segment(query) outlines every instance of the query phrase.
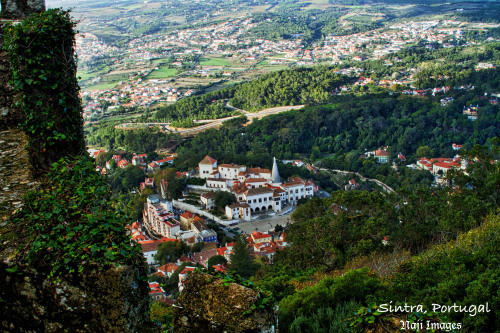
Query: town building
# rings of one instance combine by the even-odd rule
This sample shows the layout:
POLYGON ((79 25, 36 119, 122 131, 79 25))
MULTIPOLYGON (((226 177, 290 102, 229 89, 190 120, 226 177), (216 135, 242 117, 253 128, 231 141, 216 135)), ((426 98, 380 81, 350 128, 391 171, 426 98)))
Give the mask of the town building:
POLYGON ((145 209, 143 211, 143 220, 146 227, 151 231, 162 236, 170 238, 174 238, 175 234, 181 230, 181 226, 180 222, 174 219, 174 215, 172 212, 172 202, 164 200, 157 194, 148 196, 145 209))
MULTIPOLYGON (((236 219, 251 220, 252 213, 272 211, 275 212, 280 212, 287 203, 295 205, 300 199, 313 197, 315 188, 314 183, 305 181, 297 177, 282 184, 276 160, 274 157, 272 170, 260 168, 247 168, 246 166, 233 164, 222 164, 217 167, 217 161, 207 155, 199 164, 199 177, 207 179, 206 186, 215 189, 229 191, 234 194, 237 200, 235 204, 226 206, 225 210, 227 218, 236 219)), ((208 207, 210 193, 201 195, 201 201, 208 207)))
POLYGON ((166 296, 165 292, 158 282, 150 282, 149 285, 150 289, 150 293, 149 293, 152 298, 153 299, 159 301, 159 300, 163 300, 166 296))
POLYGON ((215 206, 214 202, 215 192, 207 192, 209 193, 204 193, 200 195, 200 200, 205 209, 210 210, 211 210, 216 207, 215 206))
POLYGON ((472 105, 468 107, 464 107, 463 112, 463 114, 467 116, 469 120, 475 120, 478 118, 479 106, 475 105, 475 106, 472 105))
POLYGON ((213 242, 217 242, 217 235, 214 231, 210 229, 205 225, 204 220, 196 216, 194 220, 191 224, 191 230, 195 232, 196 235, 200 240, 201 241, 205 243, 213 242))

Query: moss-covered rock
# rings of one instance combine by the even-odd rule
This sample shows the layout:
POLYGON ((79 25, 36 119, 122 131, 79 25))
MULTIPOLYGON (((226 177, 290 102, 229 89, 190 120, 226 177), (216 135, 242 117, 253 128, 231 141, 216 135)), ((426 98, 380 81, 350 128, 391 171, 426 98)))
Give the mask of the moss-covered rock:
POLYGON ((21 267, 2 260, 0 264, 0 278, 3 282, 0 286, 0 312, 2 316, 0 323, 0 331, 37 332, 141 332, 154 330, 149 321, 149 311, 148 284, 138 279, 139 273, 136 267, 129 266, 111 267, 104 271, 96 269, 77 276, 67 276, 57 283, 46 278, 46 274, 31 267, 21 267))
POLYGON ((259 308, 252 307, 257 301, 259 297, 259 291, 245 287, 236 283, 225 283, 224 279, 200 272, 194 272, 186 282, 183 290, 176 304, 174 315, 174 325, 176 333, 201 332, 262 332, 271 331, 275 321, 275 314, 273 310, 268 308, 259 308))

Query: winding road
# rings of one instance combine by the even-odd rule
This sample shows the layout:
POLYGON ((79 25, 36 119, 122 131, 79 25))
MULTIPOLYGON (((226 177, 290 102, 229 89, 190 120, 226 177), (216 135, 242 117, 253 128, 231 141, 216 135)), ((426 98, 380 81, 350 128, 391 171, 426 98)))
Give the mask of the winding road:
POLYGON ((373 182, 377 184, 383 188, 386 192, 391 193, 395 190, 386 184, 376 179, 368 178, 363 176, 357 172, 349 171, 334 169, 330 169, 317 167, 313 165, 316 169, 323 171, 340 173, 345 175, 349 175, 349 174, 358 176, 362 181, 368 181, 373 182))
MULTIPOLYGON (((176 132, 180 134, 191 134, 207 130, 208 129, 220 126, 224 121, 239 117, 240 115, 216 119, 197 120, 194 122, 204 124, 196 127, 176 130, 170 127, 170 123, 157 123, 153 122, 149 123, 124 123, 115 125, 115 128, 120 129, 135 129, 143 127, 158 126, 164 126, 164 129, 171 132, 176 132)), ((251 112, 236 108, 226 103, 226 107, 233 110, 239 111, 251 121, 255 118, 259 119, 266 116, 279 113, 286 111, 300 109, 304 107, 304 105, 288 106, 275 107, 262 110, 258 112, 251 112)))

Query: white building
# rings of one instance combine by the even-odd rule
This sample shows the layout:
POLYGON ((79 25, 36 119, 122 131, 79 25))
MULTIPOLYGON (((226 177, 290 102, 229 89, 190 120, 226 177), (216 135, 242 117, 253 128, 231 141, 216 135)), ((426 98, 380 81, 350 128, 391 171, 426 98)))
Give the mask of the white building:
POLYGON ((230 219, 242 219, 248 221, 252 220, 251 219, 251 210, 249 205, 245 203, 235 203, 237 204, 230 205, 225 207, 226 216, 230 219))
POLYGON ((199 174, 200 178, 205 179, 209 178, 212 173, 217 170, 217 161, 207 155, 206 155, 204 159, 199 163, 199 174))
POLYGON ((281 210, 281 206, 275 206, 273 197, 274 191, 267 187, 263 187, 259 188, 251 188, 247 190, 244 194, 243 198, 243 202, 248 204, 251 208, 251 212, 258 212, 270 210, 275 211, 281 210))
POLYGON ((172 202, 164 200, 158 195, 150 195, 147 199, 146 207, 143 211, 143 217, 144 223, 148 229, 164 237, 170 238, 174 238, 175 234, 180 231, 180 223, 174 219, 174 215, 172 212, 172 202))
POLYGON ((215 192, 209 192, 200 195, 200 200, 205 208, 205 209, 210 210, 214 208, 215 207, 214 202, 215 192))
POLYGON ((306 182, 301 179, 297 177, 293 179, 289 182, 282 185, 283 190, 286 192, 286 201, 292 204, 297 204, 298 200, 305 198, 311 198, 314 194, 314 183, 310 182, 306 182))
POLYGON ((156 261, 154 258, 157 253, 157 249, 159 242, 151 242, 149 243, 141 244, 141 248, 148 265, 152 265, 156 263, 156 261))
MULTIPOLYGON (((297 201, 303 198, 308 198, 314 196, 314 183, 310 182, 306 182, 300 178, 292 178, 289 183, 282 184, 276 160, 274 158, 272 171, 268 169, 258 168, 248 168, 245 166, 233 164, 223 164, 217 167, 217 161, 207 156, 199 163, 200 177, 207 179, 206 187, 227 191, 231 191, 236 196, 237 204, 226 206, 226 214, 228 218, 250 220, 252 213, 269 211, 278 212, 282 210, 283 206, 287 203, 295 205, 297 201)), ((209 204, 209 198, 202 195, 200 199, 204 203, 206 207, 212 207, 209 204)))

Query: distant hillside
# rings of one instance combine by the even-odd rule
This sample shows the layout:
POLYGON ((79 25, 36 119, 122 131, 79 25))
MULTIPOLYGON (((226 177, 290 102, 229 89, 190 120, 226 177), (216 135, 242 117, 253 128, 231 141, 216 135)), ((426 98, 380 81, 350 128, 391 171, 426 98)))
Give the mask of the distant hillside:
POLYGON ((334 73, 330 67, 321 67, 307 68, 302 67, 292 70, 283 70, 265 75, 259 79, 214 92, 196 96, 187 97, 172 105, 160 108, 154 118, 159 121, 168 121, 219 118, 234 114, 225 107, 224 99, 229 99, 232 106, 249 111, 258 111, 270 107, 307 104, 313 105, 327 102, 331 97, 331 93, 346 81, 346 77, 334 73))

